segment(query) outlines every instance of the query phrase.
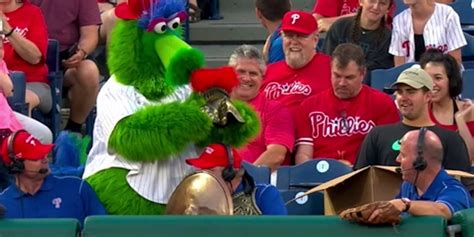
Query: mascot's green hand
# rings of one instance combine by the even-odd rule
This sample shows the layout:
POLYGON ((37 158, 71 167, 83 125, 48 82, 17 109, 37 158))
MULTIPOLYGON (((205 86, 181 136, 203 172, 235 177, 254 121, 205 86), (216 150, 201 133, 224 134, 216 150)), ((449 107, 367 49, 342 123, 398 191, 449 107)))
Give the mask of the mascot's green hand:
POLYGON ((204 139, 209 136, 212 126, 212 122, 206 114, 200 111, 200 107, 193 103, 186 103, 174 102, 172 103, 145 107, 133 114, 120 120, 117 124, 112 132, 108 142, 109 151, 118 153, 126 159, 134 161, 151 161, 167 159, 171 155, 176 155, 180 153, 190 144, 204 139))
POLYGON ((190 76, 193 71, 204 66, 204 56, 201 51, 194 48, 184 48, 177 51, 170 61, 170 63, 165 73, 165 80, 167 84, 176 87, 190 83, 189 82, 190 76))

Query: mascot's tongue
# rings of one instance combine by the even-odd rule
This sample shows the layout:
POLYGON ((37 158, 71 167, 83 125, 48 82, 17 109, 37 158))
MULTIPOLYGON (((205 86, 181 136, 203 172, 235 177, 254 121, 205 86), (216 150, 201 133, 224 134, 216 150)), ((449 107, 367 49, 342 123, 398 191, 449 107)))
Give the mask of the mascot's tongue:
POLYGON ((171 34, 166 34, 156 39, 155 44, 155 49, 163 64, 166 69, 169 65, 171 60, 178 50, 183 49, 189 49, 192 47, 176 36, 171 34))

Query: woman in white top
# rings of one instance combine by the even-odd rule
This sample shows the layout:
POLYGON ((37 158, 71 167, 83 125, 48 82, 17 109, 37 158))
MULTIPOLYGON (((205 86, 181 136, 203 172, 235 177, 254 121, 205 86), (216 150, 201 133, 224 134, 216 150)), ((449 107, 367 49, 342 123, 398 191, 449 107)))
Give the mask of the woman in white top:
POLYGON ((448 53, 455 58, 457 62, 461 65, 461 48, 467 44, 462 31, 458 14, 448 5, 436 3, 432 0, 403 0, 409 7, 394 18, 391 43, 389 51, 394 57, 394 64, 397 66, 409 62, 419 61, 420 56, 429 48, 436 48, 444 53, 448 53))

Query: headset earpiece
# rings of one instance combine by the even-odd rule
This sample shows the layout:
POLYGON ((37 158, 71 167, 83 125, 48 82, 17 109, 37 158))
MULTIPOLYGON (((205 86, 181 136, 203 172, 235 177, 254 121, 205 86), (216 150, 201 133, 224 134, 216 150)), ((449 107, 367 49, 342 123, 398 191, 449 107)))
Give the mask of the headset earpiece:
POLYGON ((8 158, 10 159, 11 163, 11 164, 6 166, 10 174, 18 174, 23 172, 25 168, 23 161, 24 160, 19 159, 16 156, 14 152, 14 142, 16 137, 20 132, 24 132, 24 130, 19 130, 14 132, 9 136, 7 140, 8 158))
POLYGON ((417 141, 417 156, 414 162, 413 163, 413 168, 418 171, 423 171, 427 166, 426 160, 425 160, 423 155, 424 145, 425 136, 427 129, 424 127, 422 127, 419 132, 419 135, 417 141))
POLYGON ((223 169, 222 172, 222 177, 224 181, 229 182, 230 182, 235 178, 236 174, 236 173, 233 166, 234 166, 234 158, 232 152, 232 148, 227 144, 222 144, 225 148, 227 153, 228 165, 228 166, 223 169))

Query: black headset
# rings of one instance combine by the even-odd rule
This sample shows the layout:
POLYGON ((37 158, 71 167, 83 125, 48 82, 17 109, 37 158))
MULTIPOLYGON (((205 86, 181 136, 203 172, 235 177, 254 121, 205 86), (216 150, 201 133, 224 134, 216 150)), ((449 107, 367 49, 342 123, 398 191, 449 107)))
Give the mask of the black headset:
POLYGON ((423 156, 423 152, 424 146, 425 135, 427 131, 427 129, 426 127, 422 127, 419 131, 419 133, 417 141, 417 156, 414 162, 413 163, 413 168, 418 171, 422 171, 427 168, 427 163, 423 156))
POLYGON ((232 148, 227 144, 220 144, 225 147, 227 155, 228 164, 222 171, 222 177, 226 182, 230 182, 235 178, 236 174, 236 173, 233 166, 234 166, 234 158, 232 152, 232 148))
POLYGON ((6 165, 7 168, 10 174, 18 174, 23 172, 25 168, 24 164, 22 159, 20 159, 15 155, 14 150, 14 142, 17 135, 21 132, 25 132, 25 130, 19 130, 14 132, 8 137, 7 141, 8 157, 12 163, 10 165, 6 165))

